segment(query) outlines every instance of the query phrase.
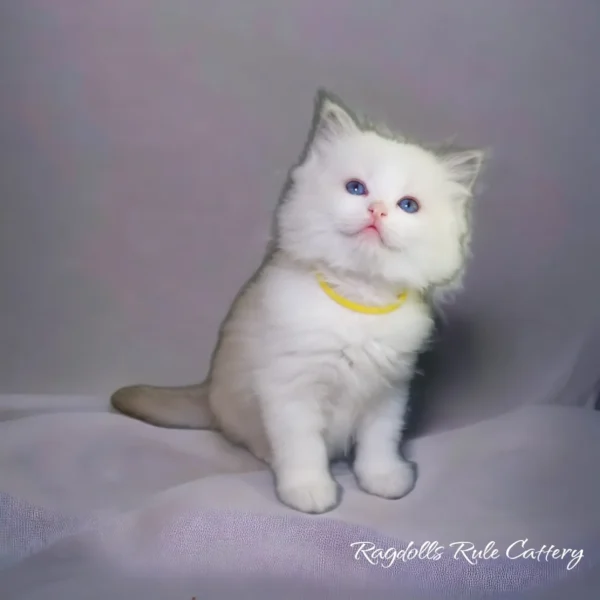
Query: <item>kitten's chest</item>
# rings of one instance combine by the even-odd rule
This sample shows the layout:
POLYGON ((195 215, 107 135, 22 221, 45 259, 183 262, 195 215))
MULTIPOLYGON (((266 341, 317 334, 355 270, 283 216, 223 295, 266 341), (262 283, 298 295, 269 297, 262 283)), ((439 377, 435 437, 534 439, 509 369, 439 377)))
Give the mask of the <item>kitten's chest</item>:
POLYGON ((336 337, 340 363, 339 370, 345 379, 350 379, 366 383, 381 380, 388 382, 402 377, 411 369, 413 357, 418 350, 425 332, 414 332, 415 323, 410 323, 403 320, 391 320, 387 323, 379 323, 360 326, 339 331, 336 337))
POLYGON ((430 332, 431 324, 429 314, 418 305, 410 304, 389 315, 363 315, 342 308, 338 311, 333 311, 329 318, 324 318, 318 326, 321 332, 322 354, 335 364, 335 371, 338 378, 359 387, 401 379, 411 374, 415 356, 422 347, 430 332))
POLYGON ((381 378, 388 380, 405 374, 405 368, 423 345, 429 334, 432 323, 429 310, 415 294, 410 293, 402 305, 392 312, 381 314, 366 314, 341 305, 330 298, 310 279, 301 278, 286 286, 278 286, 269 307, 272 354, 284 357, 324 378, 347 379, 355 381, 371 382, 381 378))
POLYGON ((378 402, 381 394, 398 384, 409 380, 412 376, 416 354, 428 334, 427 320, 414 315, 412 319, 383 319, 372 322, 357 320, 353 323, 346 323, 346 327, 330 328, 330 342, 320 360, 314 363, 314 371, 321 380, 328 383, 328 393, 322 407, 326 422, 326 437, 329 448, 344 449, 358 421, 368 408, 378 402))

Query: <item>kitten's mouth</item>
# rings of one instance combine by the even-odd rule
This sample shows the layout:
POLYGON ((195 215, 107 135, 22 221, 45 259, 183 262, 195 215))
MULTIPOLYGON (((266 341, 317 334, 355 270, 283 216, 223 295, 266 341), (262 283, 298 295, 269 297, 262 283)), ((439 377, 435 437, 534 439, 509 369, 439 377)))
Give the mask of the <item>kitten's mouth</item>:
POLYGON ((379 227, 375 223, 371 223, 360 230, 358 233, 365 235, 369 237, 377 237, 380 241, 384 241, 383 240, 379 227))

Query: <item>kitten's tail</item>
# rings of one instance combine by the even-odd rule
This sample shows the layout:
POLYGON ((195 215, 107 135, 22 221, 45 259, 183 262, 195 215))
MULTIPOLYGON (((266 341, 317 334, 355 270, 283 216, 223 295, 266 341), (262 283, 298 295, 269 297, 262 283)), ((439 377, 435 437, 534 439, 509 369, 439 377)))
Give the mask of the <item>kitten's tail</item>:
POLYGON ((189 429, 216 429, 216 424, 208 404, 208 385, 204 383, 181 387, 159 387, 143 385, 137 385, 120 388, 111 396, 111 403, 114 408, 127 415, 151 424, 163 427, 189 429))

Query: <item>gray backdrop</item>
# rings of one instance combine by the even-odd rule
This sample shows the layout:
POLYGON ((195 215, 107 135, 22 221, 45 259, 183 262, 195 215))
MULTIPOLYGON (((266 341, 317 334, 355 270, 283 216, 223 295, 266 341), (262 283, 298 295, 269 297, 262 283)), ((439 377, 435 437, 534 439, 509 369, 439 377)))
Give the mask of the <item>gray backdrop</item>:
POLYGON ((443 0, 349 2, 340 0, 88 0, 11 0, 0 3, 0 393, 107 393, 117 386, 137 381, 176 384, 203 378, 219 324, 234 294, 260 260, 267 239, 270 214, 288 169, 303 145, 317 85, 331 88, 352 106, 430 141, 457 133, 461 142, 491 147, 492 158, 475 212, 474 253, 465 290, 449 312, 448 332, 433 362, 436 375, 428 386, 429 399, 444 385, 444 402, 431 405, 431 426, 490 415, 524 402, 584 402, 600 377, 600 352, 595 330, 600 311, 598 300, 600 129, 600 4, 594 0, 443 0))

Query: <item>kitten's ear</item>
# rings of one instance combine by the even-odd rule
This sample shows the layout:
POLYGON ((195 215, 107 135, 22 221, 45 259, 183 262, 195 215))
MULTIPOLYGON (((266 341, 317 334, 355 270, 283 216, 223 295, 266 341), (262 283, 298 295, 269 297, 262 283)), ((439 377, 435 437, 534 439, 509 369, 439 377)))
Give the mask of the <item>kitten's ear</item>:
POLYGON ((469 150, 453 151, 446 154, 442 155, 441 160, 448 170, 452 178, 457 182, 466 188, 469 192, 472 191, 474 185, 486 157, 486 153, 482 150, 473 149, 469 150))
POLYGON ((330 139, 338 137, 348 133, 359 132, 359 127, 354 117, 347 108, 344 107, 340 100, 330 93, 324 90, 319 90, 317 96, 314 119, 314 132, 313 139, 325 138, 330 139))

